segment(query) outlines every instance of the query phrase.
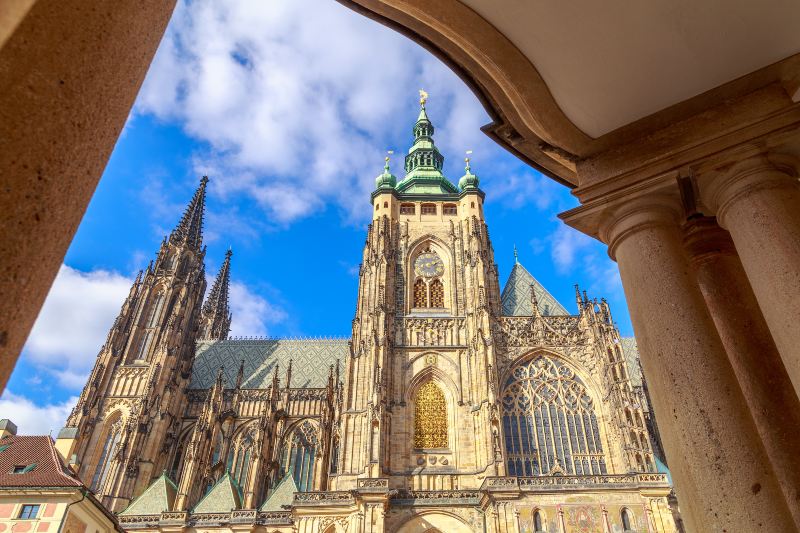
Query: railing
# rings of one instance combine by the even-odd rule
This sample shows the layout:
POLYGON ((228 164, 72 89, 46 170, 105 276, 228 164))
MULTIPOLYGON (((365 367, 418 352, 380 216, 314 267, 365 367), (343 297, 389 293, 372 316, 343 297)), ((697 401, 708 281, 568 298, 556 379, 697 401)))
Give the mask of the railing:
POLYGON ((669 487, 669 481, 666 474, 658 473, 641 473, 637 474, 605 475, 571 476, 502 477, 486 478, 481 490, 497 491, 502 490, 518 490, 526 491, 547 490, 558 487, 599 487, 620 486, 641 487, 654 486, 669 487))
POLYGON ((405 317, 399 319, 396 336, 396 345, 401 346, 434 347, 463 346, 467 345, 465 317, 405 317))
POLYGON ((402 489, 393 492, 390 496, 393 504, 400 505, 433 506, 438 506, 450 504, 457 505, 477 505, 480 495, 480 491, 470 490, 453 490, 431 491, 409 490, 402 489))
POLYGON ((337 505, 355 503, 354 495, 349 491, 316 491, 314 492, 300 492, 294 493, 293 505, 326 505, 333 504, 337 505))
POLYGON ((228 513, 206 513, 190 514, 186 512, 164 512, 160 514, 128 516, 124 515, 118 516, 118 521, 126 529, 155 528, 161 525, 209 526, 231 524, 283 525, 291 525, 293 520, 291 511, 283 511, 263 512, 255 510, 234 510, 228 513))

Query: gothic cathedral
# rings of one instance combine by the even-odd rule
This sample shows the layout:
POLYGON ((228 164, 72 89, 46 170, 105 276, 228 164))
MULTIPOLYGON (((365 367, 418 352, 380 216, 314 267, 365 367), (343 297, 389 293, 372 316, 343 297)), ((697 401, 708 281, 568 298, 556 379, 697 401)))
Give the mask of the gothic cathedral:
POLYGON ((202 232, 207 177, 203 179, 178 225, 162 243, 155 260, 137 278, 99 354, 88 381, 55 446, 128 531, 226 531, 322 533, 402 532, 567 533, 671 533, 682 530, 661 454, 633 339, 621 338, 605 301, 592 300, 576 289, 573 315, 516 262, 502 293, 483 210, 484 194, 468 163, 457 187, 442 175, 443 158, 433 142, 434 129, 422 101, 401 181, 391 174, 388 161, 372 195, 373 220, 367 231, 351 339, 228 339, 231 251, 203 302, 206 286, 202 232))

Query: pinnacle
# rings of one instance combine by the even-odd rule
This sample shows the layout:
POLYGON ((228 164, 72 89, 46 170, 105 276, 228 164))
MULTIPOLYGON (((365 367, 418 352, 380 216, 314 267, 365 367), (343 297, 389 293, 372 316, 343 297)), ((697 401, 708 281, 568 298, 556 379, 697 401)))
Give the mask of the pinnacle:
POLYGON ((205 333, 208 338, 219 339, 223 339, 227 337, 230 327, 231 316, 229 306, 230 263, 233 253, 230 247, 226 252, 224 261, 207 297, 202 310, 203 321, 207 322, 208 328, 205 333))
POLYGON ((202 231, 205 202, 206 187, 209 180, 207 176, 203 176, 200 181, 200 184, 193 197, 186 209, 181 220, 170 236, 170 241, 176 244, 180 242, 185 242, 195 250, 199 250, 202 244, 202 231))

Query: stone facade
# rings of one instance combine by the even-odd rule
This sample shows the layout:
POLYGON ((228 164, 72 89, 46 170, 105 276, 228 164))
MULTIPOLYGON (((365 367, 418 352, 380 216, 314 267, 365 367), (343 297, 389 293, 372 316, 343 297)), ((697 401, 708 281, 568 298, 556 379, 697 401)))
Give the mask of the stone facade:
POLYGON ((577 313, 571 314, 517 262, 502 293, 483 210, 484 194, 468 164, 457 188, 441 174, 443 158, 436 147, 423 100, 401 182, 390 173, 388 161, 372 195, 373 220, 368 229, 359 276, 358 300, 350 340, 228 339, 230 252, 203 306, 205 288, 202 235, 205 178, 178 227, 163 243, 156 260, 135 282, 74 411, 56 444, 126 529, 151 531, 410 532, 675 532, 681 529, 668 475, 658 470, 662 460, 633 341, 621 338, 606 302, 576 291, 577 313))

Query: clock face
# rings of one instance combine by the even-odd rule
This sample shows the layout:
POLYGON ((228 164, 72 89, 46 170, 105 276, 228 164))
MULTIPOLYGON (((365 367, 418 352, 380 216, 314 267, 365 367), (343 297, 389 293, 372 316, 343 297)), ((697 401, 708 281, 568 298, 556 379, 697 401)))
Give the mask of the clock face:
POLYGON ((418 256, 415 262, 415 272, 419 275, 428 278, 438 277, 444 274, 444 265, 442 260, 434 252, 425 252, 418 256))

